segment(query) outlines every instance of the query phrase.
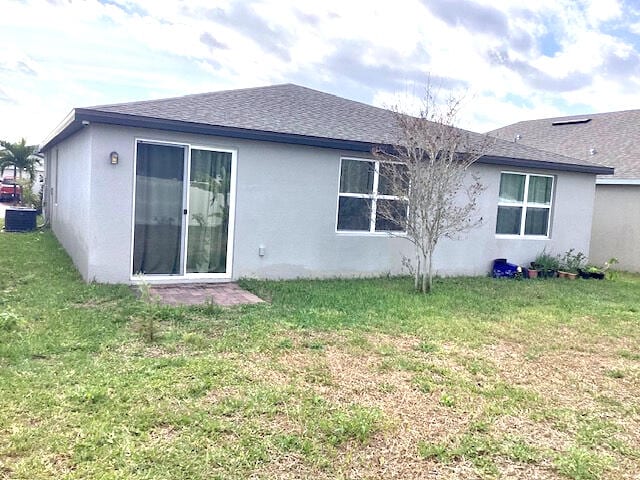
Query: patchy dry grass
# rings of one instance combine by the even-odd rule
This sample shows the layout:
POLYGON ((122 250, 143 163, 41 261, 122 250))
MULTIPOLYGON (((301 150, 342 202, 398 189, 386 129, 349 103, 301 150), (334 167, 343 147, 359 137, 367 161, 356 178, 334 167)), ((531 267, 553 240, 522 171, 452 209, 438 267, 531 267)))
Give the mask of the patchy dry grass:
POLYGON ((438 280, 433 296, 414 295, 408 279, 383 279, 348 281, 244 282, 246 287, 271 300, 271 304, 229 309, 214 307, 171 308, 140 303, 125 286, 84 285, 63 252, 48 232, 25 235, 0 234, 0 250, 14 253, 0 264, 0 478, 16 479, 153 478, 351 479, 412 478, 467 479, 518 478, 553 479, 638 479, 640 474, 640 299, 640 277, 620 274, 615 282, 555 281, 511 282, 482 278, 438 280), (154 342, 136 326, 152 317, 154 342))
MULTIPOLYGON (((633 391, 640 391, 639 365, 621 365, 618 341, 593 345, 599 353, 590 355, 553 352, 532 359, 527 356, 527 345, 500 342, 475 349, 453 344, 443 344, 439 350, 425 352, 416 337, 373 334, 362 337, 356 349, 350 341, 314 339, 328 345, 319 352, 303 348, 306 339, 291 340, 289 350, 255 358, 255 377, 274 379, 273 373, 278 371, 276 385, 294 385, 341 406, 356 404, 384 413, 385 425, 364 444, 351 444, 332 461, 334 469, 323 475, 321 468, 313 475, 330 479, 335 475, 347 478, 461 478, 637 478, 640 466, 639 416, 633 401, 633 391), (626 383, 618 383, 605 373, 613 365, 629 372, 626 383), (603 396, 620 401, 616 408, 601 400, 603 396)), ((286 463, 277 455, 255 472, 259 478, 287 478, 286 463)), ((298 423, 289 425, 299 435, 298 423)))

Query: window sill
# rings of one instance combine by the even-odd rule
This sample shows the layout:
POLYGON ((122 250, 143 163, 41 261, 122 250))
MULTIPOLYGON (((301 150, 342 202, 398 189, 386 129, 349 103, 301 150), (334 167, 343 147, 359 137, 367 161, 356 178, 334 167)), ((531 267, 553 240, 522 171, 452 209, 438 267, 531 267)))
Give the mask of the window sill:
POLYGON ((534 235, 521 235, 501 234, 495 234, 495 238, 498 239, 508 239, 531 240, 548 240, 552 239, 548 236, 534 235))
POLYGON ((408 233, 404 232, 380 232, 358 231, 336 231, 336 236, 357 236, 380 237, 406 237, 408 233))

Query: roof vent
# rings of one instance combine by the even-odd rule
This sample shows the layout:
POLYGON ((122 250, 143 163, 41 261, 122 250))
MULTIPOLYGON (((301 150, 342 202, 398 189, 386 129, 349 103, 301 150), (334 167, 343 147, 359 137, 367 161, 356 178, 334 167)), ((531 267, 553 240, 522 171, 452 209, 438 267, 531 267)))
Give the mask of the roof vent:
POLYGON ((514 140, 514 142, 518 142, 522 138, 520 134, 516 134, 514 140))
POLYGON ((591 121, 591 118, 579 118, 577 119, 573 119, 563 120, 553 121, 552 124, 553 126, 564 125, 580 124, 587 123, 591 121))
POLYGON ((597 152, 598 151, 594 148, 590 148, 589 151, 590 155, 595 155, 597 152))

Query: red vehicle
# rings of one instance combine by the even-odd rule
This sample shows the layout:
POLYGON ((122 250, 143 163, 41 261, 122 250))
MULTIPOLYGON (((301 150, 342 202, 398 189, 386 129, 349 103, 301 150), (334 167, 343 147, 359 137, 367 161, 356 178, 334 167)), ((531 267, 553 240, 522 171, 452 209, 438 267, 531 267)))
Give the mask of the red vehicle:
POLYGON ((2 182, 0 185, 0 201, 12 200, 15 198, 16 201, 19 201, 21 197, 21 186, 15 182, 13 177, 9 177, 5 176, 2 180, 2 182))

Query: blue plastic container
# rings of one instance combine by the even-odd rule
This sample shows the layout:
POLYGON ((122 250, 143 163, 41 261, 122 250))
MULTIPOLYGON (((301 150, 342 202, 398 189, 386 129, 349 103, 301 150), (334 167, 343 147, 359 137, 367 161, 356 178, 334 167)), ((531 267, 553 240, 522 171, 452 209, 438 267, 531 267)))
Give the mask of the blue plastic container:
POLYGON ((518 272, 518 265, 514 264, 508 263, 506 259, 502 258, 494 260, 493 265, 492 276, 495 278, 514 278, 518 272))

